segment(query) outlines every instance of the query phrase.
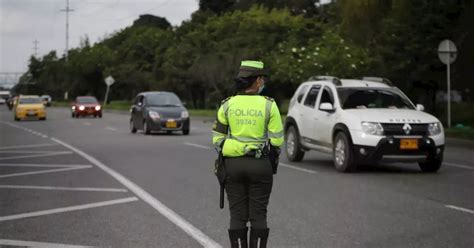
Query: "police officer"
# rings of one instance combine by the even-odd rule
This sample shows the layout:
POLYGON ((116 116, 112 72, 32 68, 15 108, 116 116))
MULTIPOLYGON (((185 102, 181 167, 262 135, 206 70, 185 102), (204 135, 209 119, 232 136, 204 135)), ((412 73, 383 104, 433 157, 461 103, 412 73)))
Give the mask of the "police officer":
POLYGON ((231 218, 229 232, 231 247, 252 248, 266 247, 269 230, 267 223, 267 208, 273 184, 273 172, 272 167, 265 151, 270 146, 278 148, 283 144, 283 133, 281 117, 277 106, 273 99, 259 95, 264 87, 267 74, 263 63, 259 61, 246 60, 241 62, 240 70, 236 79, 237 94, 224 100, 217 113, 217 119, 213 129, 213 143, 225 158, 226 181, 225 186, 229 204, 231 218), (248 238, 247 222, 250 222, 250 237, 248 238))

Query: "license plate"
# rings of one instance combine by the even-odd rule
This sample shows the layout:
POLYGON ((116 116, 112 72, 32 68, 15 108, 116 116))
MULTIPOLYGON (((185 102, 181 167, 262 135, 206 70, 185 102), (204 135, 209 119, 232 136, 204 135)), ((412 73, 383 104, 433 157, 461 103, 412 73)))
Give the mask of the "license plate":
POLYGON ((416 139, 401 139, 400 142, 400 149, 403 150, 417 150, 418 148, 418 140, 416 139))
POLYGON ((35 114, 35 112, 33 111, 28 111, 27 114, 29 116, 34 116, 35 114))
POLYGON ((166 123, 166 128, 176 128, 177 126, 177 122, 174 120, 168 120, 166 123))

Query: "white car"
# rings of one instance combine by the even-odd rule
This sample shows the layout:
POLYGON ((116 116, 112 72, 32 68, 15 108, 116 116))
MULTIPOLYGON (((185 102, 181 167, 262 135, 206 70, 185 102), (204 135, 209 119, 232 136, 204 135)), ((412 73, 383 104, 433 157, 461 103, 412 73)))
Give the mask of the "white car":
POLYGON ((285 123, 286 154, 290 161, 301 161, 306 151, 316 150, 333 154, 335 168, 341 172, 351 172, 356 170, 359 164, 373 164, 381 162, 417 162, 423 172, 437 172, 442 164, 445 140, 442 124, 437 118, 424 112, 424 107, 420 105, 414 105, 402 91, 395 87, 386 79, 371 77, 360 80, 346 79, 339 79, 334 77, 324 76, 314 77, 299 86, 289 104, 289 110, 285 123))

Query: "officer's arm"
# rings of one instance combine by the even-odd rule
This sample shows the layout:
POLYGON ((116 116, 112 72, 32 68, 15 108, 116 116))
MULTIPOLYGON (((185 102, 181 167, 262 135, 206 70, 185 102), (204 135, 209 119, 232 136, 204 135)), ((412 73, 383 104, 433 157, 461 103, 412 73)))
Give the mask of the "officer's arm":
POLYGON ((273 102, 270 114, 270 118, 268 126, 268 136, 270 140, 271 145, 278 147, 281 146, 284 140, 283 126, 282 125, 281 116, 278 108, 275 102, 273 102))
POLYGON ((226 117, 225 118, 224 108, 221 106, 218 111, 216 120, 215 121, 213 127, 213 143, 217 150, 220 151, 228 132, 228 123, 226 117))

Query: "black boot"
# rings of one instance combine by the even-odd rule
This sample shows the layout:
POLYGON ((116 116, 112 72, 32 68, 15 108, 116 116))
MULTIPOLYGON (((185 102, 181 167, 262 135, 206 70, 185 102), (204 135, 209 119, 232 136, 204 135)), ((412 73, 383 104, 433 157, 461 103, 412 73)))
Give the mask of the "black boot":
POLYGON ((231 245, 231 248, 248 248, 248 237, 247 239, 248 228, 246 228, 242 229, 228 230, 229 234, 230 241, 231 245))
POLYGON ((251 228, 250 235, 249 248, 266 248, 267 246, 267 241, 269 233, 269 229, 268 228, 262 229, 251 228))

